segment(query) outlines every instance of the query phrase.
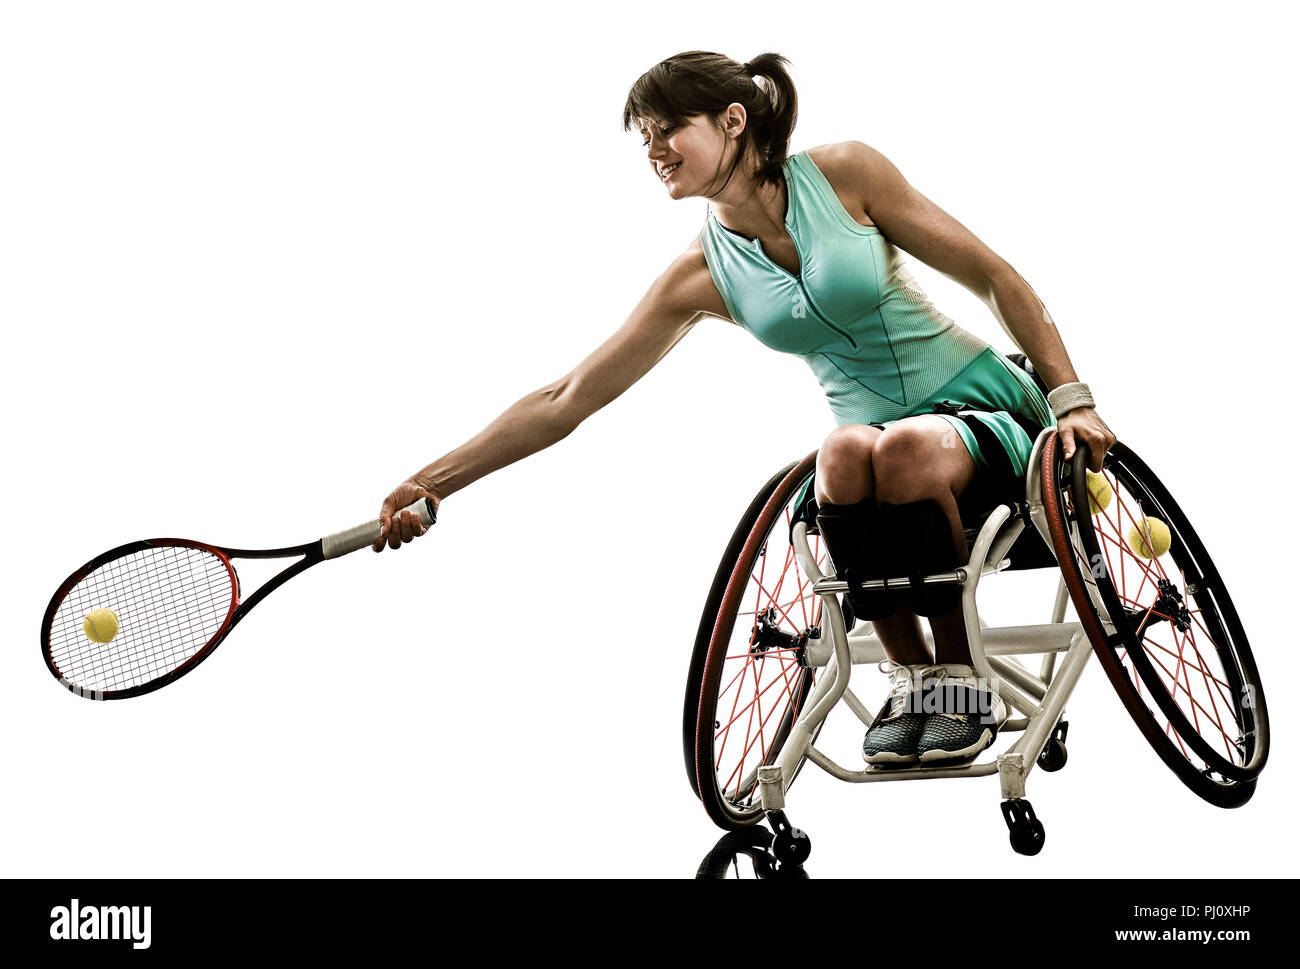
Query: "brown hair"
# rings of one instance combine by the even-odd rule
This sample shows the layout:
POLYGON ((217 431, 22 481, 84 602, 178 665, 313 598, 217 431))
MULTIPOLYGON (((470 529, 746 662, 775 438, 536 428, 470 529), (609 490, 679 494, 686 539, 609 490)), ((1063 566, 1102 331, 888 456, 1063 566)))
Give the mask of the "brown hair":
POLYGON ((766 51, 743 65, 722 54, 701 51, 679 53, 655 65, 631 86, 623 112, 623 128, 629 132, 641 119, 665 126, 682 124, 689 115, 708 114, 721 130, 716 118, 734 101, 746 109, 747 121, 738 143, 738 151, 727 181, 752 144, 760 162, 754 175, 759 183, 779 184, 797 114, 797 98, 794 84, 787 69, 788 58, 766 51))

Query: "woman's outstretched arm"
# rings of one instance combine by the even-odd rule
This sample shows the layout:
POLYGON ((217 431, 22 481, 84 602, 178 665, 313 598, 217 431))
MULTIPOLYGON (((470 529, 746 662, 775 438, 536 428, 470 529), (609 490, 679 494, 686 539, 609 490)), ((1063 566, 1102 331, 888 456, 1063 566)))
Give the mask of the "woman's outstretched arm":
POLYGON ((424 467, 394 489, 381 505, 381 538, 371 547, 380 552, 385 545, 394 549, 424 533, 424 527, 407 512, 394 519, 394 512, 426 496, 436 503, 480 478, 565 439, 586 418, 622 394, 654 366, 681 340, 703 313, 698 307, 708 306, 706 286, 713 286, 699 249, 693 246, 657 278, 621 327, 567 375, 519 399, 470 440, 424 467))

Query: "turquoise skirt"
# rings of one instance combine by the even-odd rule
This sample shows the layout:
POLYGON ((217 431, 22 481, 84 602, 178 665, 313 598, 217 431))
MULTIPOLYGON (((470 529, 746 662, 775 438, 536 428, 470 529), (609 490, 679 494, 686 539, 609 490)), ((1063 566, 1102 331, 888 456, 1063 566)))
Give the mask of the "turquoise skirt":
MULTIPOLYGON (((971 363, 926 400, 917 404, 906 416, 886 422, 860 421, 866 425, 883 429, 914 416, 933 413, 946 419, 958 434, 977 467, 975 477, 957 501, 964 521, 969 521, 1005 501, 1022 500, 1024 479, 1034 441, 1043 427, 1056 426, 1047 401, 1031 375, 994 349, 987 347, 971 363)), ((812 489, 811 479, 795 507, 802 508, 812 489)))

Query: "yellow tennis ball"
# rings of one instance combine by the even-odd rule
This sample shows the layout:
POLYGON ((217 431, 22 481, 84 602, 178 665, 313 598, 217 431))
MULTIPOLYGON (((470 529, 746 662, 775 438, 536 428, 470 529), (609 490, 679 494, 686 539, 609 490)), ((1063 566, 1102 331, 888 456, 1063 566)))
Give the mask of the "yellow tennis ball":
POLYGON ((1105 476, 1094 472, 1088 471, 1086 475, 1086 486, 1088 493, 1088 501, 1090 513, 1094 515, 1108 507, 1111 501, 1113 492, 1105 476))
MULTIPOLYGON (((1088 502, 1090 513, 1094 515, 1108 507, 1112 497, 1113 493, 1107 480, 1103 474, 1086 471, 1086 486, 1089 496, 1088 502)), ((1067 461, 1064 465, 1064 477, 1067 482, 1072 474, 1071 463, 1067 461)))
POLYGON ((1148 516, 1138 523, 1130 527, 1127 536, 1127 543, 1135 554, 1143 558, 1159 557, 1168 552, 1171 542, 1171 536, 1167 525, 1158 518, 1148 516), (1147 535, 1154 547, 1154 557, 1147 543, 1147 535))
POLYGON ((87 614, 83 623, 83 629, 87 638, 96 643, 107 643, 112 641, 116 636, 119 630, 119 624, 117 616, 112 610, 105 608, 97 608, 87 614))

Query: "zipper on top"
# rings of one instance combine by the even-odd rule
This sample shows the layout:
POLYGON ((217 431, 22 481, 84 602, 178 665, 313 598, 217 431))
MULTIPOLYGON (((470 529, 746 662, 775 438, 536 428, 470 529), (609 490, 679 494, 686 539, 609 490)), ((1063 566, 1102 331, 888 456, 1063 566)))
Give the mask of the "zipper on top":
MULTIPOLYGON (((832 323, 815 305, 802 277, 804 257, 796 242, 788 221, 789 195, 787 190, 787 219, 784 226, 790 235, 795 251, 800 263, 800 272, 795 274, 776 263, 768 254, 759 239, 745 240, 753 245, 767 263, 779 272, 795 281, 804 297, 806 303, 813 314, 822 324, 848 342, 854 350, 860 349, 858 343, 848 332, 832 323)), ((739 236, 740 234, 722 225, 711 212, 710 216, 727 236, 739 236)))
POLYGON ((820 321, 831 330, 847 340, 853 349, 858 349, 858 344, 848 332, 830 322, 816 307, 801 275, 793 277, 798 285, 809 308, 820 321))
POLYGON ((791 273, 786 269, 775 262, 767 253, 760 240, 756 240, 758 250, 766 261, 773 267, 795 281, 803 296, 807 305, 814 315, 821 323, 847 341, 854 350, 859 349, 857 342, 847 331, 835 325, 817 308, 803 279, 802 271, 804 263, 804 257, 793 237, 793 232, 790 232, 791 239, 800 262, 800 270, 798 274, 791 273))

